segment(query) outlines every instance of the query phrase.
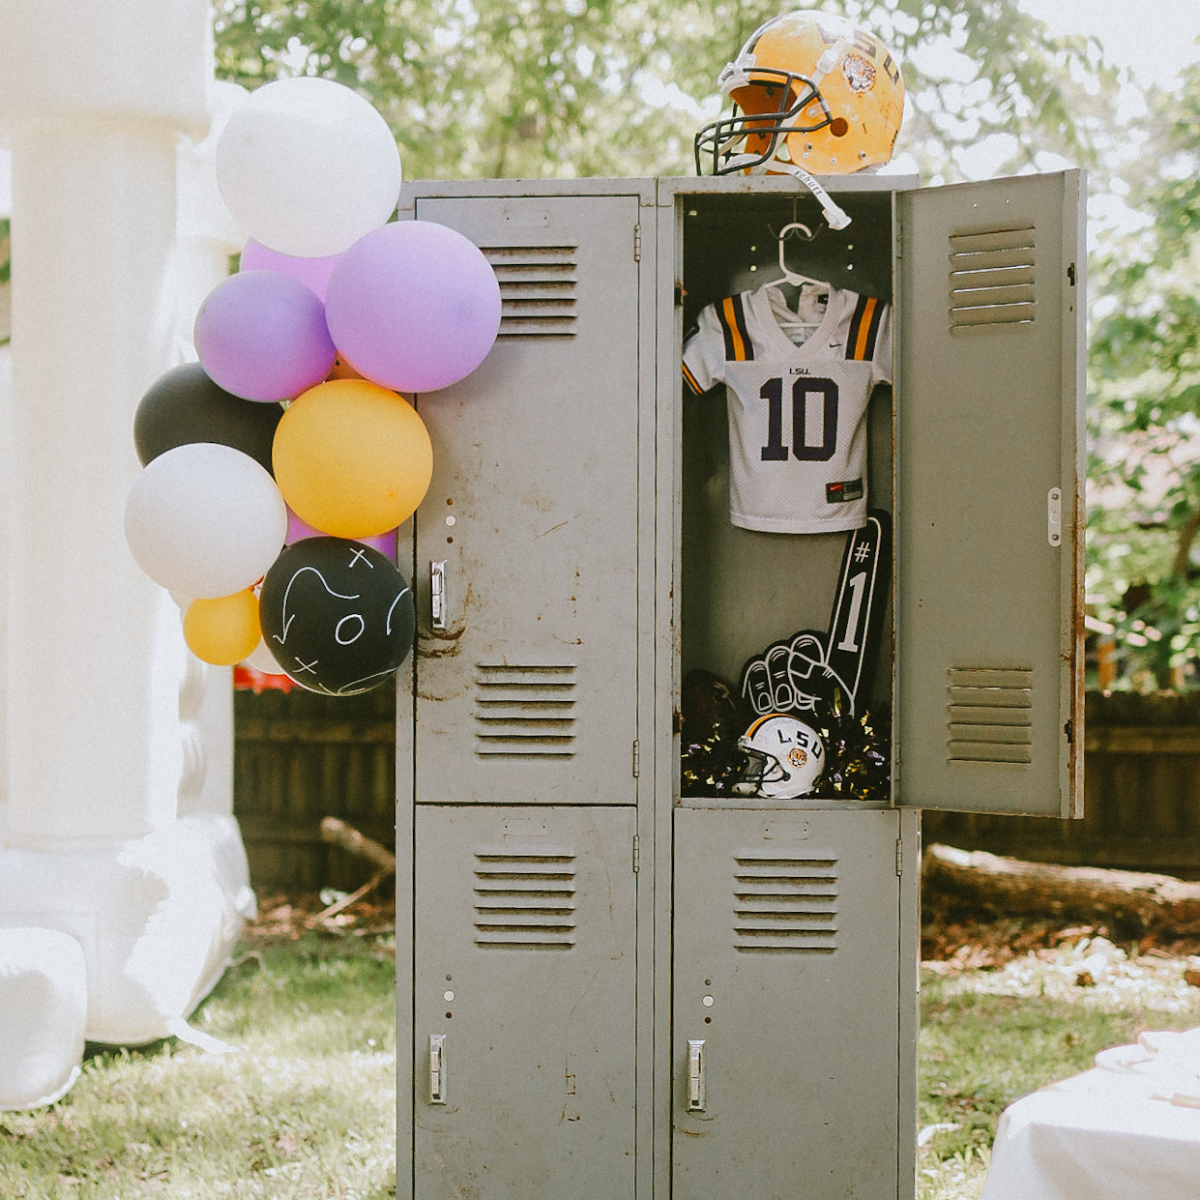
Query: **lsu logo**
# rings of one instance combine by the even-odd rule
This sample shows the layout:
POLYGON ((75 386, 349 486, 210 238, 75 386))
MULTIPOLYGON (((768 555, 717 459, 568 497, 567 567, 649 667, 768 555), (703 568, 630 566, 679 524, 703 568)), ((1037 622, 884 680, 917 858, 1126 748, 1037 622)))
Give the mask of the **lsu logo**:
POLYGON ((854 93, 861 93, 869 90, 874 86, 876 78, 876 67, 860 54, 848 53, 841 62, 841 70, 847 84, 854 93))

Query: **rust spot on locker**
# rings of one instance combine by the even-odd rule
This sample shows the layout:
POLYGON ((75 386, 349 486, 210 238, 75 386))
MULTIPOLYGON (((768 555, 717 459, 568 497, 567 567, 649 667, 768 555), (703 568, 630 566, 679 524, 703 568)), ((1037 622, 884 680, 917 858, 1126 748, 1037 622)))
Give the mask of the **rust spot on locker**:
POLYGON ((440 631, 423 636, 419 639, 416 651, 418 658, 426 660, 437 660, 454 657, 461 653, 462 648, 460 640, 465 632, 465 626, 454 630, 440 631), (430 645, 431 640, 441 644, 430 645))

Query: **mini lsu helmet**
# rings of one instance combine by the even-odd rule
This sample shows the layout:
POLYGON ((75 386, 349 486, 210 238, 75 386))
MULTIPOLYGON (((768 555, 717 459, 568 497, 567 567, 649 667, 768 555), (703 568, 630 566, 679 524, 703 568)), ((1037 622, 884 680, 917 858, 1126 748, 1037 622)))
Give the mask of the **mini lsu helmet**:
POLYGON ((878 38, 841 18, 810 11, 797 11, 769 19, 749 37, 734 62, 727 64, 716 81, 722 93, 734 100, 733 114, 701 127, 694 139, 697 174, 725 174, 737 172, 798 173, 793 168, 816 175, 848 173, 889 162, 901 124, 905 91, 898 62, 878 38))
POLYGON ((757 719, 737 742, 747 761, 741 776, 732 789, 733 795, 778 798, 797 798, 814 790, 824 766, 825 750, 820 738, 812 728, 794 717, 784 713, 770 713, 757 719))

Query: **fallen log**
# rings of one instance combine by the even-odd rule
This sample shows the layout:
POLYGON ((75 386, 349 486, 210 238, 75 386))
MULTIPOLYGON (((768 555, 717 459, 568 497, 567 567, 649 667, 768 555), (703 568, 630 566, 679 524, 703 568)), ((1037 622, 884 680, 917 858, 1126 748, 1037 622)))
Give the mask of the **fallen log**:
POLYGON ((1036 863, 936 844, 926 848, 922 861, 922 887, 927 896, 945 896, 968 906, 1000 914, 1108 924, 1125 934, 1140 936, 1168 930, 1181 935, 1200 934, 1200 884, 1165 875, 1109 869, 1036 863))
POLYGON ((379 868, 369 880, 353 892, 340 898, 307 920, 308 927, 326 924, 330 919, 359 901, 397 869, 395 856, 384 846, 337 818, 329 816, 322 820, 320 830, 323 839, 372 862, 379 868))
POLYGON ((393 873, 396 868, 396 857, 382 844, 368 837, 336 817, 328 816, 321 821, 320 830, 323 840, 333 843, 353 854, 366 858, 387 873, 393 873))

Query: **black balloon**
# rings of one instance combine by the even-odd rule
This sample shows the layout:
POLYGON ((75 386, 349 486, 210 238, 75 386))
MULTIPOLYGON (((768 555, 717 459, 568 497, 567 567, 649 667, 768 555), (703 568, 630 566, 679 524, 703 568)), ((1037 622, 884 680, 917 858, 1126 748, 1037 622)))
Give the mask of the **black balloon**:
POLYGON ((410 652, 415 626, 415 614, 411 591, 402 573, 383 555, 362 543, 331 537, 303 539, 284 549, 265 577, 260 596, 260 622, 265 643, 288 676, 305 689, 328 695, 347 696, 367 691, 388 681, 410 652))
POLYGON ((271 454, 275 430, 284 412, 280 404, 251 401, 232 395, 213 382, 198 363, 188 363, 171 369, 159 378, 144 395, 135 413, 134 428, 135 449, 143 466, 168 450, 187 444, 207 442, 230 446, 254 458, 273 474, 271 454))

